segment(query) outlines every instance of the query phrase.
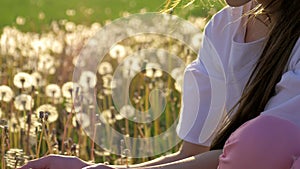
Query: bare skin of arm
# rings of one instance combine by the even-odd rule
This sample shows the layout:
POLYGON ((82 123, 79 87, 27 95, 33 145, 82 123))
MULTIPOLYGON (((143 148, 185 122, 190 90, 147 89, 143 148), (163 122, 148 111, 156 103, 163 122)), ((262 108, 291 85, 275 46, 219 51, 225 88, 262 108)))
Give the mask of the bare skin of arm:
MULTIPOLYGON (((184 168, 193 169, 217 169, 219 162, 219 157, 222 153, 222 150, 215 150, 211 151, 205 152, 204 153, 193 156, 176 161, 174 161, 169 163, 161 164, 153 166, 138 167, 134 166, 130 166, 130 168, 135 169, 180 169, 184 168)), ((104 166, 90 166, 92 167, 88 167, 85 169, 108 169, 104 166)), ((124 169, 127 167, 121 166, 110 166, 110 169, 124 169)))
POLYGON ((207 152, 194 156, 189 157, 181 160, 159 165, 146 167, 141 167, 141 169, 180 169, 184 168, 193 169, 217 169, 219 161, 219 157, 222 153, 222 150, 213 150, 215 151, 211 151, 207 152))
MULTIPOLYGON (((90 164, 75 157, 71 157, 58 155, 50 155, 40 159, 31 161, 25 165, 20 169, 27 169, 31 168, 36 169, 45 169, 43 168, 52 169, 57 169, 72 168, 77 169, 86 168, 84 169, 91 168, 101 169, 122 168, 127 168, 123 166, 107 166, 103 164, 90 164)), ((187 158, 187 157, 191 157, 200 153, 207 152, 210 148, 199 145, 187 142, 184 141, 180 150, 176 153, 147 162, 135 165, 130 166, 130 167, 135 168, 141 168, 146 167, 163 165, 165 163, 170 163, 187 158)))
MULTIPOLYGON (((190 166, 188 161, 193 161, 197 155, 204 153, 206 153, 209 151, 209 147, 199 145, 184 141, 183 140, 182 146, 178 152, 165 156, 146 162, 140 164, 130 165, 130 168, 157 168, 164 167, 162 168, 168 167, 168 168, 176 166, 178 162, 183 162, 184 164, 180 166, 185 168, 185 164, 186 165, 190 166)), ((113 168, 124 169, 127 167, 123 166, 119 166, 113 165, 109 166, 105 166, 102 164, 98 164, 88 167, 85 168, 87 169, 89 168, 94 169, 104 169, 113 168)))
POLYGON ((204 146, 195 144, 189 142, 183 141, 182 146, 178 152, 165 156, 143 163, 134 165, 132 165, 132 167, 136 167, 153 166, 168 163, 169 163, 180 160, 206 152, 209 150, 209 147, 204 146))

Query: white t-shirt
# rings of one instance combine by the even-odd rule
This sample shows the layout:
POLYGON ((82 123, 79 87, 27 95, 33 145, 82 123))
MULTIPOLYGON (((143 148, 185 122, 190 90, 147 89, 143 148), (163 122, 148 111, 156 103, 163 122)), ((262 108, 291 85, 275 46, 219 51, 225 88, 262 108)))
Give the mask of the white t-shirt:
MULTIPOLYGON (((179 122, 177 129, 178 136, 184 140, 189 142, 206 146, 210 146, 212 140, 225 114, 223 110, 227 110, 231 109, 240 97, 246 83, 249 78, 257 60, 262 52, 264 44, 266 40, 264 38, 248 43, 244 43, 246 17, 242 17, 244 13, 250 10, 251 3, 249 3, 242 7, 226 7, 219 12, 210 20, 205 29, 203 43, 197 59, 186 68, 184 76, 182 101, 182 105, 179 122)), ((300 57, 300 40, 298 40, 292 52, 287 68, 280 81, 276 86, 276 94, 270 100, 262 113, 276 116, 282 118, 287 119, 300 127, 300 65, 299 61, 300 57)))

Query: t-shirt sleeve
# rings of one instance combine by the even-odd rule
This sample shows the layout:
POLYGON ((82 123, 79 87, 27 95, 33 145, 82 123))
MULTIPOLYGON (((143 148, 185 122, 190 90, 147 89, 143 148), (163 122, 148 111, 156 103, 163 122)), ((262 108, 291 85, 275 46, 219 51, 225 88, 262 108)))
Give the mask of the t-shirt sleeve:
POLYGON ((297 167, 298 159, 300 155, 300 129, 290 121, 273 116, 262 115, 246 123, 236 130, 229 138, 225 144, 223 152, 220 156, 218 169, 290 169, 292 166, 297 167))
POLYGON ((300 127, 300 112, 299 108, 300 100, 300 40, 298 40, 292 53, 291 59, 287 67, 286 66, 287 71, 282 75, 281 79, 277 84, 275 88, 275 95, 271 98, 267 104, 265 109, 262 113, 262 114, 269 115, 273 115, 281 118, 286 119, 292 122, 300 127))
POLYGON ((197 144, 206 146, 210 146, 212 140, 224 116, 224 111, 226 96, 226 86, 225 81, 226 81, 224 68, 228 58, 226 58, 232 38, 233 31, 238 24, 228 24, 241 17, 243 8, 237 8, 225 7, 216 14, 213 17, 206 26, 205 29, 202 46, 199 53, 198 58, 185 69, 183 81, 182 100, 182 104, 179 121, 177 128, 177 133, 179 137, 186 141, 197 144))
POLYGON ((225 102, 225 82, 220 59, 208 38, 204 36, 202 48, 199 53, 199 58, 186 67, 184 74, 182 97, 182 104, 179 122, 177 129, 178 136, 184 140, 189 142, 206 146, 210 146, 214 133, 221 120, 223 113, 223 106, 225 102))

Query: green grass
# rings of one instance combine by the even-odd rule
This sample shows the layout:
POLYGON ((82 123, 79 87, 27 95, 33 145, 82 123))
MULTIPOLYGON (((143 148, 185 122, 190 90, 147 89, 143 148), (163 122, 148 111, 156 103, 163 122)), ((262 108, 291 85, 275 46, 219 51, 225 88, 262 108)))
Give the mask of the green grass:
MULTIPOLYGON (((104 23, 103 22, 108 19, 112 20, 120 17, 123 11, 127 11, 131 13, 138 13, 142 8, 146 8, 150 12, 155 12, 159 11, 163 8, 164 0, 0 0, 0 9, 1 13, 0 18, 0 29, 7 25, 16 27, 24 31, 36 31, 45 30, 51 21, 54 20, 66 19, 74 22, 78 24, 90 24, 95 21, 104 23), (16 25, 16 18, 19 16, 24 17, 26 21, 25 25, 16 25), (65 11, 69 9, 74 9, 77 13, 73 16, 67 16, 65 11), (89 15, 84 12, 88 9, 92 9, 94 12, 89 15), (44 13, 45 17, 43 20, 39 19, 39 13, 44 13)), ((192 15, 196 15, 206 17, 212 8, 220 9, 222 5, 219 0, 198 0, 193 9, 184 9, 178 8, 175 12, 181 16, 192 15)))
POLYGON ((0 0, 0 9, 1 13, 0 20, 0 26, 1 28, 6 25, 16 25, 15 21, 17 16, 21 16, 26 18, 26 24, 23 26, 18 26, 18 28, 25 30, 34 30, 49 24, 53 20, 66 19, 76 22, 74 23, 89 24, 92 22, 96 21, 100 22, 109 19, 113 19, 119 17, 121 11, 129 11, 135 13, 139 11, 139 9, 146 7, 151 11, 155 11, 160 10, 161 2, 157 0, 153 1, 147 0, 0 0), (66 9, 73 9, 76 11, 76 15, 72 16, 66 16, 66 9), (45 14, 45 20, 39 20, 38 16, 41 11, 45 14), (95 12, 90 15, 86 15, 84 11, 90 8, 95 12))

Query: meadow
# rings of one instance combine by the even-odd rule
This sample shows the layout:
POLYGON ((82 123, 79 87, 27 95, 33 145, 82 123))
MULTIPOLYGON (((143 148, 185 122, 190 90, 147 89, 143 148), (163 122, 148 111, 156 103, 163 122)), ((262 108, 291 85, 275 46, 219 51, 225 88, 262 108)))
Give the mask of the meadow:
MULTIPOLYGON (((86 67, 89 63, 79 60, 83 50, 92 56, 94 51, 85 49, 90 38, 116 18, 127 17, 135 13, 142 13, 160 11, 163 7, 163 1, 129 0, 75 0, 71 1, 31 0, 22 1, 18 0, 1 0, 0 5, 1 10, 0 23, 1 32, 0 45, 0 119, 0 146, 1 168, 17 168, 29 160, 39 158, 48 154, 60 154, 80 157, 84 160, 92 162, 104 162, 112 164, 125 164, 143 162, 159 156, 177 151, 180 146, 180 142, 176 142, 176 136, 164 134, 163 140, 154 144, 150 142, 127 141, 128 138, 149 138, 161 135, 170 128, 178 118, 181 106, 181 89, 184 67, 197 57, 197 53, 180 40, 157 34, 145 34, 127 37, 115 43, 104 56, 101 63, 97 64, 96 71, 85 70, 74 80, 74 69, 86 67), (172 66, 172 58, 163 52, 172 53, 184 63, 181 67, 172 66), (119 71, 122 79, 131 79, 125 84, 114 79, 114 75, 119 71), (124 105, 118 106, 115 102, 114 97, 125 98, 124 105), (110 127, 122 134, 121 139, 111 134, 110 127), (156 49, 150 58, 146 58, 147 49, 156 49), (169 66, 168 71, 161 71, 162 67, 157 62, 163 63, 169 66), (154 110, 162 111, 158 118, 152 118, 154 110), (128 99, 122 93, 126 88, 128 99), (148 123, 138 121, 139 117, 148 123), (161 92, 153 92, 158 88, 161 92)), ((199 32, 188 33, 196 50, 200 47, 202 36, 201 32, 207 21, 223 4, 219 2, 201 2, 184 9, 178 8, 173 12, 184 18, 196 27, 199 32)), ((134 20, 133 25, 137 24, 139 20, 134 20)))

